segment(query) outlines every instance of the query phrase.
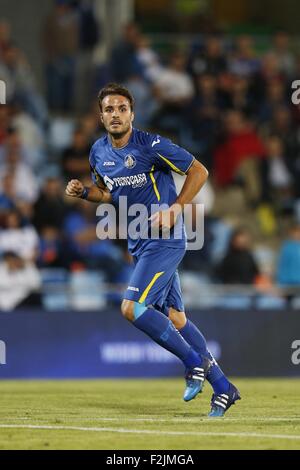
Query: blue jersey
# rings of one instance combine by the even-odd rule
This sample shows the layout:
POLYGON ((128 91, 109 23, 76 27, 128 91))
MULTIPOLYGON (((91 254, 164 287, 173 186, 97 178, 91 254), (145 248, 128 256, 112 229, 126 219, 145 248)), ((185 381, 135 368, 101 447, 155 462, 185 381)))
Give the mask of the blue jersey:
MULTIPOLYGON (((114 204, 118 206, 120 196, 126 196, 128 208, 134 204, 143 204, 147 209, 149 218, 151 214, 151 205, 164 204, 170 206, 176 201, 177 195, 171 170, 184 175, 193 163, 194 157, 187 151, 159 135, 154 135, 134 128, 128 142, 123 148, 113 147, 110 138, 106 135, 97 140, 91 148, 90 161, 93 181, 97 184, 101 181, 109 189, 114 204)), ((174 236, 174 228, 168 239, 162 239, 146 240, 141 238, 135 239, 128 235, 128 248, 131 254, 137 256, 149 243, 162 245, 170 247, 178 247, 185 246, 186 240, 182 215, 177 220, 175 227, 178 234, 178 227, 182 234, 180 238, 174 236)))

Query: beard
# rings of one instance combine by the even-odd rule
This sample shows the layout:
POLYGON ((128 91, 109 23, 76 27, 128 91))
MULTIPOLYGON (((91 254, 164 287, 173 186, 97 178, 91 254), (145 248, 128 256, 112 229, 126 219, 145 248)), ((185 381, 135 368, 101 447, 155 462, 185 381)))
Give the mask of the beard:
POLYGON ((126 123, 122 125, 121 125, 119 129, 113 129, 112 126, 108 126, 110 127, 106 129, 109 134, 115 139, 120 139, 130 130, 131 124, 132 123, 126 123))

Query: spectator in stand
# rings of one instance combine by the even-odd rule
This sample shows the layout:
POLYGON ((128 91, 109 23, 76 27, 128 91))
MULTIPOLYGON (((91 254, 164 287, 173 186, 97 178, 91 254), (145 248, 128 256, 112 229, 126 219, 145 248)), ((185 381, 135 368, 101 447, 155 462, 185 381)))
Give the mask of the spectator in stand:
POLYGON ((300 142, 298 136, 297 127, 293 121, 292 116, 291 109, 287 106, 279 106, 274 109, 270 120, 265 122, 261 128, 261 134, 265 137, 272 135, 276 135, 282 139, 284 146, 284 152, 291 166, 295 162, 300 153, 300 142))
POLYGON ((269 83, 273 80, 277 80, 285 82, 285 78, 281 71, 278 57, 273 52, 269 52, 261 58, 261 67, 257 72, 252 78, 252 85, 251 87, 253 95, 253 99, 258 103, 265 100, 266 90, 269 83))
POLYGON ((251 239, 249 231, 243 228, 239 228, 234 231, 231 239, 228 250, 223 259, 216 269, 216 276, 223 284, 253 284, 259 272, 255 259, 251 250, 251 239))
POLYGON ((95 228, 97 221, 95 214, 95 209, 92 204, 89 204, 84 201, 76 201, 76 205, 73 209, 67 216, 64 221, 64 231, 69 248, 72 253, 72 260, 82 262, 86 265, 87 268, 94 269, 99 268, 106 272, 111 281, 120 269, 122 263, 120 249, 114 244, 112 240, 106 239, 102 240, 97 237, 97 232, 95 228))
POLYGON ((33 261, 37 258, 39 241, 37 233, 33 226, 22 221, 20 213, 16 209, 12 209, 6 215, 3 226, 0 230, 0 253, 3 253, 7 251, 12 251, 25 260, 33 261))
POLYGON ((33 71, 23 52, 13 44, 9 44, 4 50, 2 56, 2 61, 0 60, 0 78, 6 82, 6 88, 7 102, 11 103, 12 102, 16 103, 34 118, 43 129, 47 126, 48 118, 47 110, 43 99, 38 92, 33 71))
MULTIPOLYGON (((20 134, 14 127, 11 126, 7 128, 6 137, 3 142, 3 143, 0 147, 0 161, 5 159, 8 153, 12 152, 20 154, 21 159, 23 162, 30 163, 29 153, 27 147, 23 143, 21 139, 20 134)), ((12 125, 12 114, 9 121, 12 125)))
POLYGON ((151 83, 156 81, 163 70, 163 67, 159 55, 155 52, 151 46, 150 40, 145 36, 140 34, 138 37, 136 47, 136 58, 141 68, 142 72, 141 76, 147 81, 151 83))
POLYGON ((110 65, 112 79, 118 82, 125 82, 130 76, 138 74, 138 75, 142 75, 143 69, 137 58, 137 49, 140 38, 140 32, 138 26, 133 23, 128 23, 123 28, 122 35, 119 41, 112 50, 110 65))
POLYGON ((62 267, 69 270, 72 259, 72 255, 67 244, 65 239, 62 233, 59 229, 54 226, 49 225, 45 225, 40 229, 39 236, 40 240, 39 249, 38 266, 50 268, 55 267, 62 267))
POLYGON ((248 35, 242 35, 237 38, 235 45, 233 53, 229 61, 229 69, 231 73, 241 76, 250 77, 254 75, 259 71, 260 67, 260 61, 257 56, 254 49, 254 41, 252 37, 248 35))
POLYGON ((216 184, 221 188, 225 188, 235 183, 242 183, 245 189, 247 200, 251 203, 257 202, 259 187, 258 185, 259 179, 257 172, 257 163, 265 154, 265 146, 252 125, 240 111, 229 111, 225 116, 225 127, 224 125, 225 134, 224 141, 217 146, 214 153, 214 176, 216 184))
POLYGON ((257 108, 257 104, 253 98, 250 87, 250 81, 248 77, 235 75, 232 78, 232 84, 230 88, 230 92, 228 94, 228 108, 240 111, 248 117, 254 116, 257 108))
POLYGON ((298 200, 300 197, 300 141, 296 124, 292 118, 292 114, 289 107, 279 107, 274 110, 271 120, 266 122, 262 128, 262 135, 266 137, 272 135, 276 135, 281 139, 283 146, 283 153, 285 157, 285 164, 293 180, 294 195, 298 200))
POLYGON ((99 109, 98 103, 95 103, 95 106, 92 107, 91 111, 86 114, 80 119, 79 128, 82 130, 86 137, 87 142, 89 143, 89 148, 93 143, 93 142, 99 138, 101 130, 100 128, 99 109))
POLYGON ((43 148, 44 144, 44 136, 34 121, 28 114, 18 111, 19 107, 11 106, 10 121, 11 126, 7 129, 7 133, 2 145, 0 145, 0 160, 4 161, 8 153, 18 153, 22 162, 28 166, 36 173, 45 166, 45 156, 43 148))
POLYGON ((76 76, 76 61, 79 50, 80 33, 79 16, 75 8, 69 0, 55 0, 53 9, 49 16, 47 17, 43 32, 44 45, 46 56, 46 71, 47 93, 47 99, 49 107, 52 111, 61 112, 67 112, 72 111, 74 100, 74 92, 76 76))
POLYGON ((286 88, 285 83, 281 80, 275 78, 268 81, 265 91, 265 97, 259 109, 258 110, 259 120, 263 122, 271 119, 274 112, 277 108, 281 107, 285 107, 289 105, 289 99, 286 88))
POLYGON ((185 106, 194 95, 194 88, 192 80, 186 71, 186 66, 187 60, 185 55, 180 52, 174 52, 171 56, 168 66, 163 71, 153 84, 154 95, 158 102, 159 108, 153 119, 153 125, 167 132, 172 132, 177 133, 182 125, 182 121, 181 114, 185 106))
POLYGON ((196 82, 196 94, 192 100, 187 104, 184 117, 184 124, 180 136, 181 145, 188 148, 194 155, 201 155, 201 162, 210 170, 212 166, 212 153, 215 143, 216 138, 220 125, 220 112, 226 107, 226 102, 219 93, 217 87, 216 79, 213 75, 207 74, 202 74, 197 77, 196 82))
POLYGON ((80 24, 80 46, 82 50, 88 51, 92 51, 97 44, 101 37, 101 29, 97 19, 94 12, 93 4, 94 2, 83 0, 77 0, 72 2, 77 6, 79 14, 80 24))
POLYGON ((14 180, 13 175, 8 173, 3 177, 2 184, 2 189, 0 192, 0 226, 4 225, 6 216, 8 212, 13 209, 17 209, 22 219, 27 220, 31 220, 33 215, 33 209, 31 204, 25 200, 19 197, 14 184, 14 180))
POLYGON ((14 131, 20 144, 19 144, 25 154, 25 160, 37 174, 45 166, 46 160, 46 141, 45 139, 46 135, 36 121, 18 105, 13 105, 11 108, 11 127, 14 131))
POLYGON ((148 129, 158 106, 152 95, 152 91, 151 87, 147 81, 142 77, 138 75, 130 76, 128 80, 124 85, 127 89, 128 88, 134 97, 135 101, 134 107, 135 121, 135 126, 144 129, 148 129))
POLYGON ((39 290, 41 286, 41 280, 39 272, 33 263, 25 260, 17 254, 13 252, 7 252, 3 254, 0 264, 0 311, 11 311, 17 308, 30 307, 41 307, 41 296, 39 290))
POLYGON ((168 66, 163 70, 161 74, 154 83, 155 92, 162 105, 172 105, 180 107, 193 97, 194 93, 193 84, 190 77, 186 71, 186 56, 181 52, 174 52, 171 57, 168 66))
POLYGON ((67 211, 67 207, 64 201, 64 193, 61 180, 54 177, 49 177, 44 183, 41 189, 41 192, 34 206, 34 214, 33 223, 37 230, 40 231, 45 227, 53 227, 58 229, 62 228, 67 211))
POLYGON ((295 55, 292 53, 290 43, 290 35, 286 31, 280 30, 275 33, 273 37, 273 46, 272 51, 276 56, 278 58, 280 71, 287 77, 293 76, 295 69, 295 55))
POLYGON ((189 60, 189 65, 188 69, 192 75, 192 76, 196 77, 202 74, 208 74, 216 76, 226 71, 227 69, 227 59, 222 47, 222 43, 220 37, 216 35, 211 35, 206 38, 204 48, 198 47, 193 51, 189 60))
POLYGON ((16 193, 18 198, 23 199, 30 203, 35 201, 38 195, 38 188, 37 179, 30 167, 30 166, 23 162, 20 153, 13 149, 11 149, 5 158, 4 162, 0 163, 0 192, 4 191, 3 190, 3 180, 8 173, 13 177, 14 185, 14 189, 16 193))
POLYGON ((289 170, 289 166, 286 160, 286 156, 284 152, 284 146, 282 141, 278 136, 274 135, 268 137, 265 142, 266 152, 266 158, 262 159, 260 163, 261 188, 262 190, 261 198, 262 202, 270 203, 276 208, 280 210, 292 206, 293 192, 293 177, 289 170))
POLYGON ((280 285, 285 286, 291 286, 300 285, 300 225, 296 223, 290 230, 287 239, 283 241, 279 254, 278 264, 277 271, 277 281, 280 285))
POLYGON ((64 150, 62 157, 62 163, 63 173, 66 180, 75 179, 80 179, 84 178, 90 174, 90 169, 88 155, 89 157, 90 145, 87 136, 83 129, 79 127, 75 131, 73 137, 73 141, 71 147, 64 150))
MULTIPOLYGON (((101 26, 95 13, 96 2, 91 0, 72 0, 72 3, 76 9, 78 17, 79 31, 79 53, 77 57, 76 80, 74 97, 75 99, 76 111, 86 110, 86 106, 94 99, 95 95, 94 87, 96 75, 99 69, 98 65, 95 66, 94 54, 96 46, 100 44, 102 39, 101 26)), ((108 65, 106 61, 104 66, 108 71, 108 65)))

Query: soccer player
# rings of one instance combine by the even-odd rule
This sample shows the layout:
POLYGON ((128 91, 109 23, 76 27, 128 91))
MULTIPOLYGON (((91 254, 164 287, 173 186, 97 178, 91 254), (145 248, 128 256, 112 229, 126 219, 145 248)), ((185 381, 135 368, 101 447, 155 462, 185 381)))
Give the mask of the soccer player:
POLYGON ((82 198, 95 203, 111 203, 118 205, 120 196, 126 196, 128 207, 137 203, 144 204, 147 209, 146 223, 148 232, 157 229, 160 237, 134 237, 128 234, 128 248, 134 259, 135 268, 124 296, 121 307, 122 314, 137 328, 145 333, 157 343, 177 356, 183 363, 185 367, 186 388, 183 397, 184 401, 191 401, 202 389, 206 378, 213 387, 210 416, 215 417, 223 416, 230 406, 240 398, 239 390, 229 382, 207 348, 205 338, 194 324, 186 318, 177 268, 185 253, 186 241, 182 212, 185 204, 190 203, 206 181, 208 173, 204 166, 189 153, 165 138, 133 128, 134 112, 134 99, 127 89, 117 84, 110 83, 99 92, 100 118, 108 134, 97 140, 91 148, 90 157, 93 185, 86 187, 79 180, 72 180, 67 184, 66 195, 73 197, 82 198), (177 197, 171 170, 187 176, 181 191, 177 197), (164 209, 158 209, 152 214, 152 206, 165 204, 164 209), (169 236, 164 238, 164 232, 168 232, 169 236))

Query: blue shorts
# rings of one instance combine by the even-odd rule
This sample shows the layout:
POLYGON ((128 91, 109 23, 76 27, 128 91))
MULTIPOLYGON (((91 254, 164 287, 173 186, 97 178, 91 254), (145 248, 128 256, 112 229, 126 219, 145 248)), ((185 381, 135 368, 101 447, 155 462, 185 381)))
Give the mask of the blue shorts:
POLYGON ((124 295, 124 299, 132 300, 147 305, 152 305, 166 314, 170 306, 179 311, 184 311, 180 282, 177 268, 185 253, 185 248, 177 248, 161 246, 150 247, 144 250, 141 255, 134 258, 135 268, 124 295))

